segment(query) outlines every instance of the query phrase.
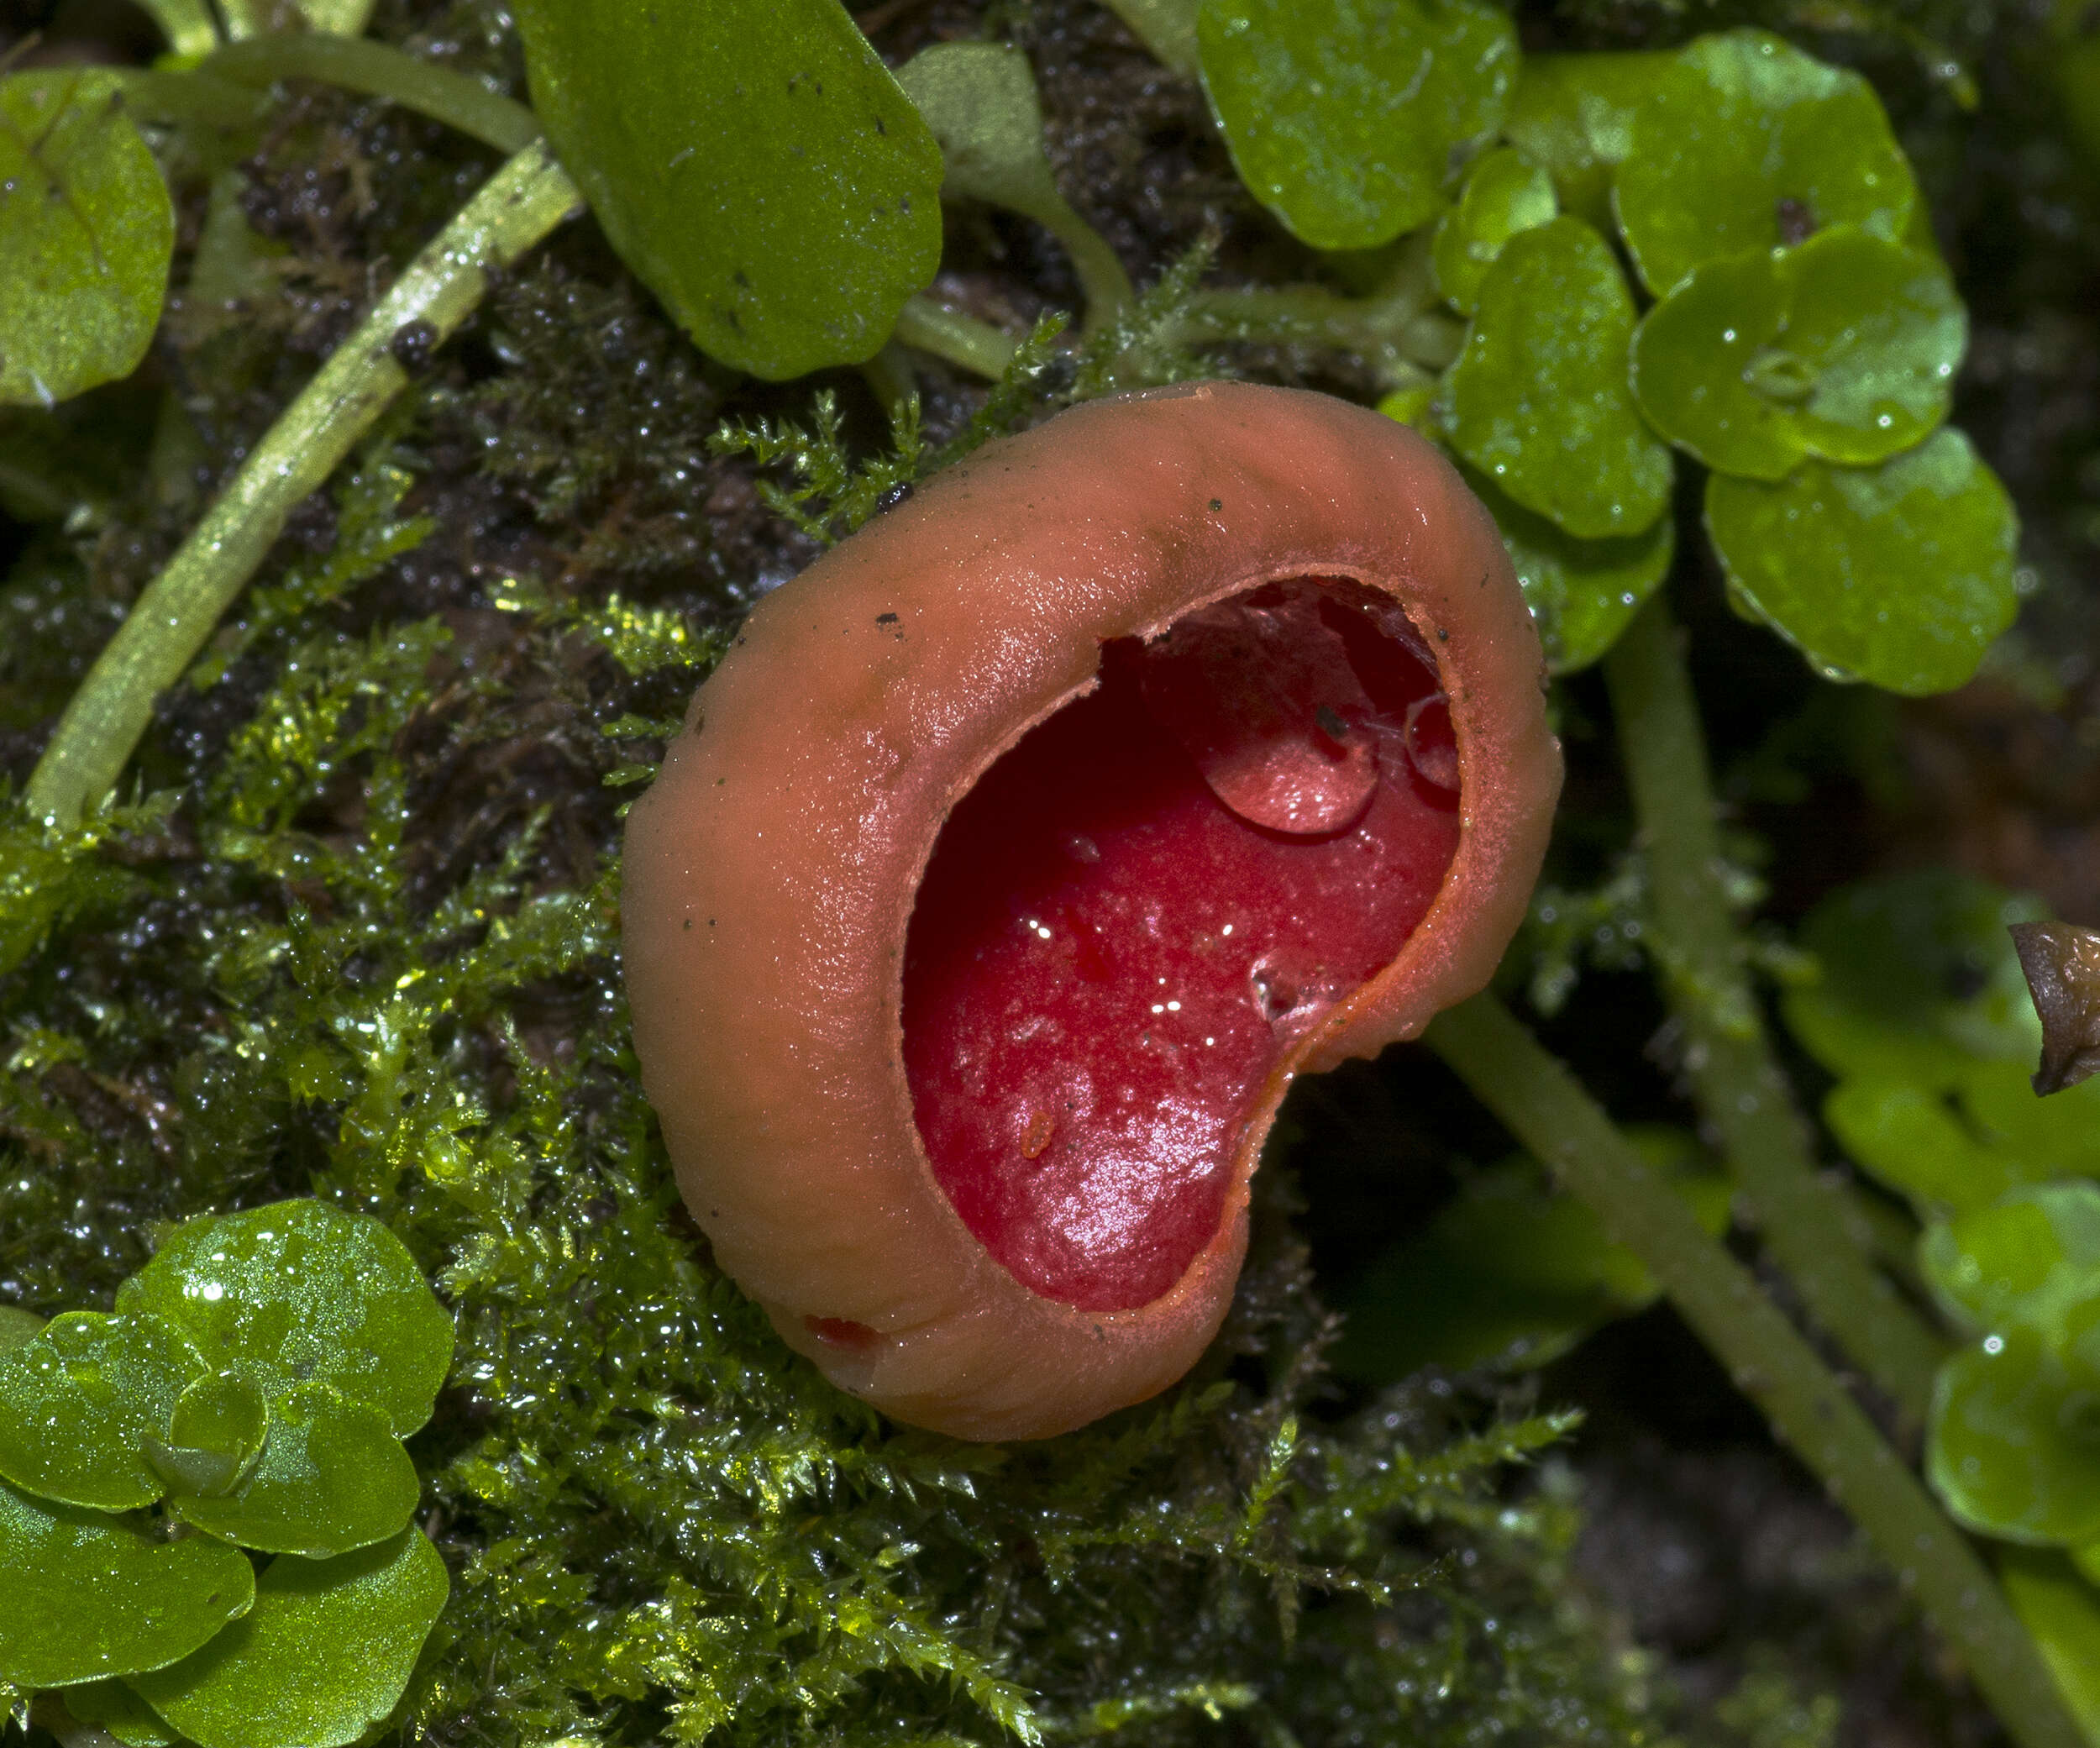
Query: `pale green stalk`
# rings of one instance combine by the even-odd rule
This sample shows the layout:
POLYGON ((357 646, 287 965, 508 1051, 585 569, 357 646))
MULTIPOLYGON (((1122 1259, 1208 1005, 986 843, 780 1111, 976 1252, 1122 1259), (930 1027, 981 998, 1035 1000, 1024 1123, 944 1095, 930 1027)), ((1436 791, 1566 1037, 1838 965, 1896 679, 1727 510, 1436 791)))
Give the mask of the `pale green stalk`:
POLYGON ((299 8, 313 30, 348 37, 360 37, 369 25, 375 0, 298 0, 299 8))
POLYGON ((507 162, 423 250, 268 431, 163 571, 150 584, 76 690, 31 779, 24 797, 32 815, 70 827, 111 790, 151 720, 155 700, 192 662, 281 531, 293 507, 323 484, 409 380, 392 348, 407 333, 424 348, 450 334, 481 300, 491 269, 507 265, 583 204, 578 190, 541 144, 533 144, 507 162))
POLYGON ((1789 1446, 1842 1504, 1947 1642, 1962 1656, 1971 1677, 2019 1748, 2087 1748, 2036 1648, 1979 1556, 1809 1344, 1726 1249, 1704 1230, 1690 1207, 1618 1130, 1572 1074, 1491 995, 1480 995, 1436 1017, 1425 1039, 1520 1142, 1553 1169, 1564 1188, 1596 1212, 1609 1236, 1637 1255, 1676 1308, 1789 1446))
POLYGON ((1000 377, 1018 348, 1019 341, 988 323, 947 307, 921 294, 908 300, 900 310, 893 333, 894 339, 991 381, 1000 377))
POLYGON ((267 84, 287 77, 306 77, 389 100, 449 125, 507 153, 522 152, 542 133, 538 118, 528 107, 493 92, 469 76, 421 60, 381 42, 310 33, 265 34, 230 45, 212 56, 203 71, 239 84, 267 84))
POLYGON ((1104 0, 1161 64, 1184 78, 1195 79, 1200 71, 1196 18, 1199 8, 1195 0, 1104 0))
POLYGON ((143 6, 163 33, 173 54, 186 57, 208 55, 218 44, 218 29, 207 0, 140 0, 143 6))
POLYGON ((1698 1103, 1750 1204, 1768 1252, 1798 1288, 1809 1315, 1895 1403, 1914 1430, 1924 1422, 1945 1346, 1867 1258, 1872 1234, 1858 1232, 1845 1199, 1819 1176, 1791 1089, 1772 1053, 1727 895, 1715 809, 1698 708, 1667 604, 1657 597, 1639 613, 1604 664, 1622 753, 1650 874, 1657 965, 1669 1006, 1683 1027, 1683 1063, 1698 1103))

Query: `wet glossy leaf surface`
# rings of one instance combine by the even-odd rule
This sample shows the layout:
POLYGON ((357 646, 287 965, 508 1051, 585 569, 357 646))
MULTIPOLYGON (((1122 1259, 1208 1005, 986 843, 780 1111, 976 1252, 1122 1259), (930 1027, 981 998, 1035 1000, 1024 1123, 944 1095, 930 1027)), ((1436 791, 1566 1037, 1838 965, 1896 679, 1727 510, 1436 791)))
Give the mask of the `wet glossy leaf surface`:
POLYGON ((2100 1387, 2100 1186, 2078 1181, 2020 1189, 1997 1204, 1929 1229, 1920 1243, 1919 1262, 1926 1280, 1951 1318, 1988 1334, 2004 1334, 2017 1326, 2033 1330, 2070 1368, 2100 1387))
POLYGON ((2018 522, 2005 491, 1960 432, 1945 428, 1923 445, 1871 469, 1840 468, 1812 459, 1776 485, 1714 475, 1708 484, 1705 521, 1736 597, 1798 648, 1826 676, 1861 680, 1912 696, 1952 689, 1969 679, 1991 643, 2011 623, 2017 607, 2013 575, 2018 522))
POLYGON ((1498 525, 1537 627, 1551 671, 1573 672, 1600 659, 1667 574, 1676 549, 1673 519, 1662 516, 1644 533, 1618 539, 1583 540, 1566 533, 1547 519, 1517 504, 1477 472, 1466 469, 1468 483, 1488 506, 1498 525))
POLYGON ((260 1452, 270 1422, 268 1404, 253 1382, 236 1373, 226 1372, 196 1379, 177 1399, 163 1437, 148 1445, 149 1461, 175 1492, 207 1497, 222 1495, 246 1477, 260 1452))
POLYGON ((1671 453, 1642 422, 1627 382, 1627 349, 1635 319, 1630 294, 1608 246, 1590 226, 1565 216, 1511 238, 1484 277, 1464 351, 1448 377, 1446 427, 1459 452, 1513 499, 1578 538, 1593 539, 1638 534, 1652 525, 1667 505, 1672 474, 1671 453))
POLYGON ((1633 338, 1630 379, 1642 412, 1658 431, 1711 468, 1749 477, 1777 480, 1788 474, 1805 454, 1785 402, 1752 386, 1751 366, 1777 345, 1786 316, 1777 267, 1770 251, 1759 249, 1709 261, 1694 271, 1644 316, 1633 338))
POLYGON ((1515 149, 1504 147, 1483 155, 1469 173, 1458 204, 1440 219, 1434 239, 1433 265, 1440 292, 1462 312, 1471 314, 1476 307, 1480 281, 1509 238, 1519 232, 1549 223, 1557 213, 1552 181, 1543 171, 1515 149))
POLYGON ((1941 1369, 1935 1396, 1925 1466, 1929 1480, 1955 1517, 1972 1527, 2018 1541, 2081 1541, 2100 1533, 2100 1424, 2092 1388, 2076 1388, 2037 1333, 2016 1325, 1957 1355, 1941 1369))
POLYGON ((1562 206, 1604 232, 1614 228, 1610 192, 1614 171, 1631 148, 1633 118, 1637 109, 1676 64, 1666 53, 1599 53, 1526 55, 1504 131, 1509 140, 1550 172, 1562 206))
POLYGON ((143 356, 158 322, 175 237, 173 207, 152 153, 123 109, 118 79, 102 70, 66 69, 0 76, 0 402, 45 406, 129 374, 143 356))
POLYGON ((1710 262, 1693 272, 1644 318, 1633 341, 1632 367, 1635 396, 1655 428, 1714 470, 1742 476, 1777 480, 1806 454, 1851 464, 1874 463, 1919 442, 1946 416, 1954 373, 1966 344, 1966 318, 1944 269, 1929 257, 1848 226, 1822 232, 1794 250, 1756 250, 1710 262))
POLYGON ((34 1314, 13 1306, 0 1306, 0 1354, 4 1354, 29 1341, 44 1327, 45 1320, 34 1314))
POLYGON ((202 1748, 341 1748, 390 1712, 406 1685, 421 1646, 444 1605, 450 1586, 442 1560, 420 1532, 411 1530, 386 1542, 326 1562, 280 1556, 265 1571, 256 1585, 255 1608, 244 1619, 192 1657, 133 1682, 163 1718, 202 1748))
POLYGON ((1206 0, 1197 21, 1203 82, 1245 185, 1301 239, 1323 249, 1370 249, 1428 221, 1442 204, 1453 150, 1500 127, 1518 69, 1515 32, 1505 14, 1478 0, 1206 0))
POLYGON ((183 1520, 244 1546, 321 1559, 382 1541, 404 1527, 418 1497, 419 1485, 413 1465, 379 1410, 348 1399, 325 1385, 307 1383, 272 1405, 267 1437, 252 1476, 225 1497, 172 1496, 169 1509, 183 1520))
POLYGON ((452 1358, 453 1325, 400 1241, 377 1220, 309 1200, 294 1200, 233 1215, 199 1219, 176 1229, 149 1265, 120 1289, 120 1309, 155 1312, 181 1329, 215 1368, 239 1370, 273 1400, 305 1381, 324 1383, 382 1411, 396 1435, 405 1436, 423 1424, 452 1358))
POLYGON ((1903 239, 1917 197, 1914 181, 1872 88, 1857 73, 1828 66, 1762 31, 1740 30, 1700 39, 1683 51, 1677 66, 1638 108, 1630 152, 1618 171, 1614 201, 1621 228, 1643 281, 1659 296, 1704 262, 1749 250, 1793 244, 1828 226, 1855 223, 1891 241, 1903 239))
POLYGON ((161 1497, 165 1483, 145 1457, 148 1442, 165 1433, 178 1395, 204 1368, 202 1359, 171 1325, 152 1315, 106 1316, 92 1312, 70 1312, 52 1320, 33 1340, 0 1356, 0 1476, 43 1498, 111 1511, 144 1506, 161 1497))
POLYGON ((1841 889, 1818 904, 1803 925, 1800 941, 1820 968, 1817 979, 1786 993, 1783 1012, 1793 1033, 1824 1067, 1838 1076, 1870 1078, 1950 1091, 1966 1084, 1979 1063, 2020 1064, 2031 1057, 2040 1031, 2006 928, 2041 913, 2039 902, 1950 869, 1929 869, 1841 889))
POLYGON ((223 1543, 202 1537, 159 1542, 123 1519, 95 1511, 35 1500, 4 1483, 0 1485, 0 1678, 26 1688, 61 1687, 160 1667, 185 1657, 246 1609, 255 1592, 248 1558, 223 1543))
POLYGON ((712 0, 706 6, 659 7, 643 0, 603 0, 591 8, 531 0, 520 8, 534 108, 617 249, 706 352, 737 367, 773 380, 869 357, 885 342, 903 301, 930 281, 939 262, 940 149, 895 81, 836 0, 712 0))
POLYGON ((1848 225, 1825 229, 1782 258, 1777 270, 1788 312, 1780 344, 1803 368, 1813 386, 1794 412, 1807 452, 1833 461, 1861 465, 1878 462, 1920 441, 1947 416, 1953 377, 1967 344, 1966 315, 1943 265, 1932 257, 1848 225))

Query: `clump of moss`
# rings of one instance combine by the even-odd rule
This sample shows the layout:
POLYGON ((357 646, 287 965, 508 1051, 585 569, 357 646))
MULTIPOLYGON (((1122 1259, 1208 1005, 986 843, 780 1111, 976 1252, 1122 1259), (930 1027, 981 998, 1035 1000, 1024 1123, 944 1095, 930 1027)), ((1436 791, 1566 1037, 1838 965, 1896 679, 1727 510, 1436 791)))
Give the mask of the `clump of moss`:
MULTIPOLYGON (((889 492, 1051 406, 1189 370, 1158 341, 1201 263, 1192 256, 1119 328, 1069 357, 1042 331, 993 394, 894 415, 886 452, 856 461, 869 396, 850 378, 785 407, 715 374, 588 244, 503 283, 475 330, 302 517, 158 722, 140 797, 63 835, 16 820, 1 831, 0 1301, 44 1310, 104 1304, 170 1220, 308 1193, 377 1215, 407 1241, 458 1315, 459 1357, 436 1417, 413 1444, 456 1588, 396 1724, 441 1740, 995 1741, 1142 1731, 1146 1740, 1622 1742, 1641 1730, 1636 1697, 1560 1577, 1575 1519, 1564 1499, 1511 1482, 1570 1422, 1424 1385, 1340 1414, 1322 1394, 1328 1338, 1280 1178, 1267 1184, 1256 1250, 1231 1323, 1198 1374, 1161 1401, 1043 1446, 984 1450, 894 1427, 822 1382, 717 1271, 680 1205, 629 1055, 617 955, 618 816, 749 596, 874 513, 889 492)), ((255 286, 255 323, 172 324, 171 343, 220 388, 184 401, 193 424, 243 432, 307 320, 281 288, 322 282, 311 263, 255 286)), ((113 605, 180 517, 142 470, 72 546, 72 583, 45 590, 18 571, 13 610, 60 651, 91 649, 101 624, 39 617, 87 571, 109 578, 113 605)), ((304 186, 274 158, 253 168, 283 199, 250 223, 315 260, 391 230, 383 213, 337 220, 358 179, 304 186)), ((317 98, 300 124, 339 156, 366 123, 317 98)))
POLYGON ((717 1272, 679 1207, 629 1055, 616 963, 617 882, 610 806, 543 804, 433 853, 428 807, 452 771, 518 741, 538 683, 596 779, 615 772, 617 733, 591 757, 582 723, 633 687, 690 681, 717 647, 676 614, 608 598, 588 606, 520 588, 462 631, 435 618, 291 643, 255 710, 196 785, 62 838, 16 825, 0 849, 9 879, 42 908, 8 943, 10 1045, 0 1117, 12 1167, 0 1184, 0 1294, 37 1309, 103 1300, 162 1220, 309 1190, 386 1219, 440 1283, 459 1320, 460 1355, 436 1420, 415 1442, 457 1588, 402 1715, 406 1728, 443 1740, 988 1740, 1093 1735, 1141 1725, 1149 1740, 1249 1732, 1264 1739, 1622 1741, 1635 1719, 1590 1629, 1553 1592, 1572 1517, 1549 1495, 1503 1499, 1503 1472, 1566 1430, 1428 1388, 1398 1393, 1335 1425, 1319 1423, 1320 1351, 1330 1332, 1273 1184, 1233 1320, 1201 1373, 1163 1400, 1042 1447, 983 1450, 893 1427, 822 1382, 717 1272), (559 842, 569 819, 591 848, 579 860, 559 842))
MULTIPOLYGON (((716 373, 580 228, 507 281, 333 491, 302 515, 195 678, 169 702, 145 765, 151 794, 64 838, 17 825, 0 838, 0 1300, 43 1309, 103 1302, 169 1220, 309 1192, 377 1213, 404 1236, 459 1314, 460 1358, 437 1418, 414 1445, 456 1591, 396 1725, 442 1742, 962 1741, 1140 1733, 1144 1741, 1658 1743, 1667 1712, 1566 1579, 1577 1515, 1567 1471, 1519 1472, 1570 1423, 1430 1379, 1368 1400, 1329 1394, 1320 1357, 1331 1331, 1307 1271, 1286 1182, 1264 1175, 1255 1252, 1231 1324, 1199 1374, 1163 1400, 1046 1446, 983 1451, 893 1428, 822 1383, 717 1272, 677 1201, 627 1054, 617 958, 618 813, 741 608, 927 466, 1054 403, 1189 369, 1150 347, 1146 312, 1080 359, 1037 353, 991 402, 929 368, 927 440, 900 422, 877 470, 846 461, 881 438, 882 407, 852 375, 827 379, 839 417, 811 429, 811 385, 775 391, 716 373)), ((170 323, 159 382, 200 440, 118 457, 92 516, 45 533, 11 580, 2 706, 18 729, 50 711, 229 456, 258 433, 384 259, 400 260, 489 160, 430 125, 312 91, 250 157, 239 211, 258 260, 237 320, 170 323)), ((1192 89, 1164 81, 1099 8, 1062 0, 1014 14, 1042 66, 1058 159, 1134 265, 1159 270, 1215 227, 1234 272, 1296 277, 1305 263, 1268 256, 1192 89)), ((493 3, 382 7, 381 33, 516 87, 515 44, 493 3)), ((1719 1740, 1798 1748, 1828 1739, 1829 1705, 1761 1668, 1719 1722, 1719 1740)), ((1000 232, 974 263, 1030 309, 1058 290, 1053 263, 1000 232)), ((895 46, 946 13, 898 8, 895 46)), ((186 274, 208 215, 188 214, 186 274)))

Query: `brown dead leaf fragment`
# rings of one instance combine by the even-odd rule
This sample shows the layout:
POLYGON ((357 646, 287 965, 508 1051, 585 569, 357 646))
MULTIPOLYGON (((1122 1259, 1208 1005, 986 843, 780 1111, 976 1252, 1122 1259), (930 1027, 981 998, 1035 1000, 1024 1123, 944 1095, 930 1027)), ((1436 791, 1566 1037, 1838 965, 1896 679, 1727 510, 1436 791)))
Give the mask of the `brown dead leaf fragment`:
POLYGON ((2013 924, 2009 929, 2044 1029, 2040 1064, 2033 1079, 2036 1093, 2044 1096, 2066 1089, 2100 1072, 2100 930, 2058 922, 2013 924))

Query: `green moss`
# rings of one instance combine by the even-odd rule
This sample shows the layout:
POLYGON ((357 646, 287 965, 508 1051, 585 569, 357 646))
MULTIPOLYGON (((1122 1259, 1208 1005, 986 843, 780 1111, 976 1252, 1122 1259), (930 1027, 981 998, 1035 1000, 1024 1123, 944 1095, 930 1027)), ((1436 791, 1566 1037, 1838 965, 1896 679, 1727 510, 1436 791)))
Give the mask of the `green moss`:
MULTIPOLYGON (((451 1745, 643 1741, 942 1743, 1114 1735, 1151 1743, 1598 1744, 1661 1740, 1639 1686, 1565 1581, 1577 1518, 1564 1472, 1518 1473, 1570 1423, 1426 1381, 1344 1411, 1326 1393, 1321 1355, 1334 1330, 1312 1287, 1286 1178, 1260 1179, 1255 1248, 1228 1325, 1193 1378, 1158 1401, 1047 1445, 987 1450, 895 1427, 822 1382, 717 1269, 680 1204, 629 1054, 617 953, 618 814, 749 593, 878 511, 884 494, 1060 403, 1190 373, 1173 330, 1206 259, 1200 250, 1076 357, 1036 342, 989 400, 968 405, 931 378, 924 428, 900 417, 872 468, 858 384, 839 378, 832 411, 758 395, 713 373, 584 241, 515 277, 326 503, 301 519, 204 667, 169 703, 145 764, 160 791, 62 840, 18 823, 0 834, 0 1304, 102 1306, 169 1220, 309 1193, 379 1215, 407 1242, 459 1319, 459 1357, 433 1421, 412 1441, 454 1590, 396 1726, 451 1745)), ((249 172, 248 222, 281 256, 234 318, 173 324, 182 412, 215 454, 254 438, 365 282, 486 165, 417 122, 312 93, 249 172), (369 213, 358 178, 391 153, 369 213)), ((49 710, 189 512, 161 501, 141 464, 76 532, 49 533, 13 580, 4 707, 24 722, 49 710)), ((503 67, 493 7, 450 7, 429 26, 468 66, 503 67)))
MULTIPOLYGON (((1320 1402, 1330 1321, 1313 1294, 1281 1178, 1265 1182, 1256 1250, 1229 1325, 1197 1374, 1161 1400, 1039 1446, 976 1448, 894 1426, 822 1382, 717 1271, 679 1205, 628 1050, 617 962, 616 764, 667 727, 654 699, 684 692, 720 648, 680 613, 605 596, 583 601, 516 578, 480 615, 259 640, 248 665, 281 648, 272 679, 191 785, 59 841, 16 826, 0 852, 21 903, 0 998, 12 1052, 0 1076, 0 1295, 42 1310, 102 1300, 160 1221, 307 1191, 380 1215, 407 1241, 459 1318, 459 1357, 434 1422, 412 1441, 456 1588, 399 1722, 441 1740, 984 1741, 1133 1733, 1152 1740, 1621 1742, 1641 1727, 1609 1658, 1557 1586, 1574 1515, 1554 1491, 1509 1490, 1509 1472, 1568 1425, 1422 1386, 1336 1420, 1320 1402), (583 766, 526 806, 444 818, 447 801, 553 733, 583 766)), ((370 470, 348 486, 333 547, 302 575, 344 578, 395 518, 396 486, 370 470)), ((832 501, 863 496, 849 471, 832 501)))

